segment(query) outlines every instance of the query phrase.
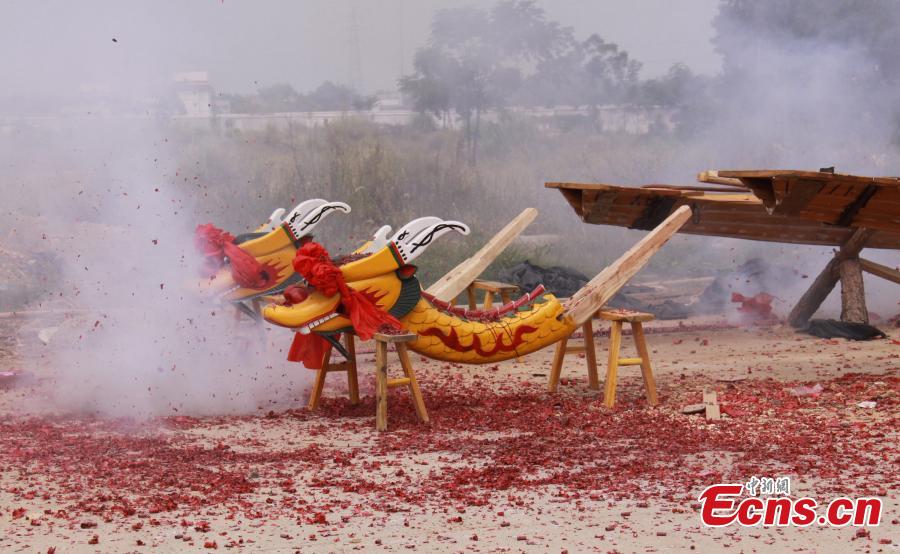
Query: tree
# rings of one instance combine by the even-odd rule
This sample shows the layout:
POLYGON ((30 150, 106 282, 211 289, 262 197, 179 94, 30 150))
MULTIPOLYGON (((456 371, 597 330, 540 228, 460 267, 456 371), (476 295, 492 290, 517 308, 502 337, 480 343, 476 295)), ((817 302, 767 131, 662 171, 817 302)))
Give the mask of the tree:
POLYGON ((523 80, 523 68, 528 64, 537 65, 564 49, 571 32, 546 19, 545 13, 530 0, 508 0, 496 4, 491 10, 469 7, 440 10, 433 19, 429 44, 415 52, 412 75, 401 77, 399 84, 402 92, 410 97, 417 110, 443 118, 452 111, 462 121, 464 132, 460 150, 464 147, 469 164, 476 164, 481 117, 485 110, 494 107, 505 107, 508 97, 520 87, 523 80))
POLYGON ((629 58, 628 53, 622 50, 614 43, 607 42, 594 33, 584 41, 580 46, 584 53, 585 61, 583 66, 584 78, 583 100, 591 109, 594 125, 599 123, 598 113, 600 104, 620 104, 634 97, 639 71, 642 64, 629 58))

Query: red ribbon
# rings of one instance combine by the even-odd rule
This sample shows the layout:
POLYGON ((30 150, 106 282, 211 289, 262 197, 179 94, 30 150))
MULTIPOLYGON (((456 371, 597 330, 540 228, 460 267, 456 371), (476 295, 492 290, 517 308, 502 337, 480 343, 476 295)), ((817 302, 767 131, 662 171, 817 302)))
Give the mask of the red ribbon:
MULTIPOLYGON (((402 325, 397 319, 377 306, 367 295, 348 286, 340 269, 331 260, 328 252, 320 243, 308 242, 298 250, 293 261, 293 267, 310 285, 327 297, 339 294, 341 303, 351 322, 354 331, 362 340, 369 340, 383 324, 399 330, 402 325)), ((297 333, 292 344, 288 359, 292 361, 302 361, 307 368, 320 369, 327 345, 323 338, 315 334, 304 335, 297 333)))
POLYGON ((204 273, 211 277, 223 266, 226 256, 230 263, 232 276, 235 282, 242 287, 257 290, 267 290, 276 284, 279 272, 277 266, 270 263, 262 264, 257 259, 234 243, 235 236, 210 224, 202 224, 196 228, 194 240, 196 247, 206 259, 204 266, 204 273))

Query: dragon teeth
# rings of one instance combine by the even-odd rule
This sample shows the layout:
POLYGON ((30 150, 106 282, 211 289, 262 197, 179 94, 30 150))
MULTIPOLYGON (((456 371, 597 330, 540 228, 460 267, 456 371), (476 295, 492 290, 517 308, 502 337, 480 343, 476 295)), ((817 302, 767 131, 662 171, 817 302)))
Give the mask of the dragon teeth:
POLYGON ((311 331, 311 329, 317 326, 338 316, 338 313, 331 313, 316 320, 302 327, 297 331, 301 334, 309 334, 311 331))

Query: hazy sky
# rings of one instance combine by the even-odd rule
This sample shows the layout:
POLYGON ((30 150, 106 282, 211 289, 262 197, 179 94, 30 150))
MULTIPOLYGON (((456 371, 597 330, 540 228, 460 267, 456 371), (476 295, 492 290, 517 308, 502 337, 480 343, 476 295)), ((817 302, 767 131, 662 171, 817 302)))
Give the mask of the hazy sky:
MULTIPOLYGON (((132 2, 104 1, 55 2, 35 0, 6 0, 0 4, 0 72, 5 93, 43 94, 88 85, 107 85, 146 91, 146 85, 167 82, 177 70, 208 70, 215 89, 226 92, 249 92, 262 85, 287 82, 304 92, 326 80, 349 82, 353 79, 354 26, 357 30, 360 76, 364 90, 393 89, 402 69, 410 71, 412 54, 427 40, 429 22, 435 10, 447 7, 480 4, 469 0, 310 0, 302 1, 262 0, 253 1, 219 0, 132 2)), ((597 31, 603 38, 618 43, 644 64, 644 77, 662 74, 674 63, 683 62, 700 73, 715 73, 721 63, 711 44, 711 20, 717 11, 717 0, 620 0, 538 0, 550 18, 573 28, 579 38, 597 31)))

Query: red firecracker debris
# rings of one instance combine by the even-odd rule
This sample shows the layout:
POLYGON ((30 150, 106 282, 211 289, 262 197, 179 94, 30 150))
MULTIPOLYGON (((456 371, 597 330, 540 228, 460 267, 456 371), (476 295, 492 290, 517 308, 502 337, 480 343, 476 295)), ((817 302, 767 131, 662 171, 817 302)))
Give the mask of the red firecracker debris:
POLYGON ((737 309, 744 316, 746 323, 760 323, 773 322, 777 319, 773 312, 772 303, 775 297, 765 292, 761 292, 751 297, 747 297, 738 293, 732 293, 731 300, 734 303, 739 303, 742 305, 737 309))

